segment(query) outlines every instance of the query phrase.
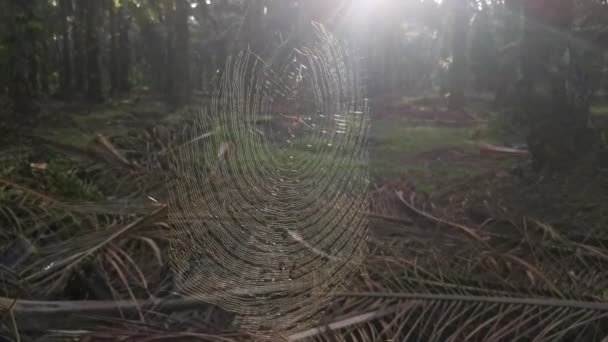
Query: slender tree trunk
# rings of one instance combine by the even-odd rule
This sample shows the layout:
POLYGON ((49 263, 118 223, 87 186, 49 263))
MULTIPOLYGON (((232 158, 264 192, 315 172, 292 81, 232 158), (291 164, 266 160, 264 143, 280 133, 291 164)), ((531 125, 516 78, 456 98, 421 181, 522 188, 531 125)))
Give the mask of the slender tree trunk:
MULTIPOLYGON (((6 32, 2 32, 3 43, 7 51, 11 52, 4 55, 7 74, 7 93, 12 102, 12 111, 8 113, 17 115, 14 117, 7 117, 5 123, 8 125, 25 123, 34 119, 39 110, 38 102, 39 76, 40 71, 39 66, 41 40, 43 36, 43 26, 41 18, 37 14, 37 4, 27 1, 11 0, 6 2, 4 10, 11 14, 5 24, 6 32)), ((5 108, 0 108, 0 112, 5 108)))
POLYGON ((189 34, 188 21, 190 10, 189 3, 185 0, 175 0, 175 9, 172 14, 173 16, 172 20, 174 28, 172 33, 170 42, 174 41, 169 51, 170 61, 172 68, 171 78, 169 84, 170 104, 174 106, 179 106, 187 104, 190 99, 191 90, 190 79, 190 57, 189 34))
POLYGON ((450 86, 449 108, 458 110, 463 109, 465 100, 464 97, 464 91, 466 84, 466 49, 468 25, 468 1, 464 0, 450 0, 453 14, 451 47, 452 51, 452 62, 450 66, 450 86))
MULTIPOLYGON (((146 71, 153 90, 162 94, 165 90, 165 82, 163 73, 164 59, 165 55, 166 45, 165 41, 157 28, 160 24, 154 23, 147 18, 141 18, 137 23, 140 28, 142 42, 140 55, 146 60, 149 67, 146 71)), ((121 42, 124 39, 122 35, 124 31, 121 28, 121 42)), ((125 41, 128 45, 128 36, 127 35, 125 41)), ((128 86, 128 77, 126 80, 128 86)))
POLYGON ((87 68, 87 98, 92 101, 96 102, 102 100, 102 93, 100 59, 100 48, 99 33, 98 31, 100 23, 100 1, 86 1, 87 6, 86 11, 86 42, 87 68))
POLYGON ((190 9, 189 3, 185 0, 176 0, 176 11, 175 16, 176 22, 175 34, 175 51, 179 52, 176 57, 175 62, 175 74, 179 76, 176 83, 178 99, 177 104, 182 105, 187 104, 190 98, 191 89, 190 74, 190 46, 189 42, 190 36, 188 24, 190 9))
POLYGON ((49 54, 48 41, 46 34, 41 44, 41 53, 42 59, 41 57, 40 72, 40 87, 41 91, 45 94, 49 94, 50 90, 49 77, 50 76, 49 69, 50 58, 49 54))
POLYGON ((131 50, 129 37, 130 21, 127 15, 125 6, 121 6, 118 12, 118 53, 117 57, 118 75, 118 87, 121 92, 126 92, 130 90, 130 84, 129 80, 130 70, 130 52, 131 50))
MULTIPOLYGON (((519 49, 517 43, 521 36, 522 22, 522 9, 521 0, 505 0, 504 5, 500 7, 500 17, 504 23, 499 35, 503 37, 500 46, 512 46, 508 49, 503 49, 503 55, 511 55, 519 49)), ((505 58, 499 58, 499 68, 495 84, 495 89, 494 102, 498 105, 514 105, 516 99, 514 86, 517 81, 518 73, 517 63, 513 63, 509 60, 505 61, 505 58)))
POLYGON ((14 109, 17 114, 26 115, 30 114, 33 95, 34 95, 28 79, 28 69, 25 61, 28 55, 27 46, 22 42, 27 41, 26 33, 23 29, 30 18, 30 10, 26 3, 21 3, 17 0, 13 0, 8 4, 10 10, 14 13, 20 15, 13 15, 12 22, 8 26, 9 30, 6 34, 6 41, 11 52, 7 56, 7 65, 9 69, 8 93, 14 105, 14 109))
POLYGON ((119 69, 118 54, 117 13, 117 9, 114 0, 108 0, 106 3, 108 7, 108 11, 110 39, 109 67, 110 87, 112 94, 116 94, 119 89, 119 69))
POLYGON ((27 47, 27 69, 29 86, 33 93, 36 94, 40 91, 39 82, 40 49, 40 43, 42 39, 42 29, 38 28, 37 25, 32 25, 32 23, 36 23, 42 26, 42 22, 38 16, 37 18, 36 3, 30 3, 25 5, 27 22, 25 28, 25 41, 24 43, 27 47))
POLYGON ((32 50, 28 57, 28 81, 31 89, 35 94, 40 90, 39 83, 39 53, 36 40, 31 41, 32 46, 32 50))
POLYGON ((177 105, 176 86, 175 81, 178 75, 175 75, 176 53, 174 46, 175 34, 175 12, 173 4, 173 1, 170 1, 171 6, 167 9, 165 18, 166 18, 165 22, 167 33, 165 43, 165 65, 169 67, 169 70, 158 69, 164 74, 164 88, 167 101, 170 105, 175 106, 177 105))
POLYGON ((84 37, 85 33, 85 18, 87 2, 83 1, 74 2, 76 15, 73 27, 74 60, 74 89, 81 91, 87 89, 86 70, 86 64, 85 41, 84 37))
POLYGON ((72 58, 70 42, 69 28, 68 17, 71 12, 71 0, 59 0, 60 20, 61 48, 60 90, 63 95, 68 95, 71 90, 72 84, 72 58))

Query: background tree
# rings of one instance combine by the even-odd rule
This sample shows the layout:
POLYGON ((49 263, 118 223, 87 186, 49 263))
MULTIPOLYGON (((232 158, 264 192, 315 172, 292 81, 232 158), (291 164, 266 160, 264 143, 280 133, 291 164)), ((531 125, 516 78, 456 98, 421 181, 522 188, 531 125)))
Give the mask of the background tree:
POLYGON ((377 4, 368 3, 311 1, 177 0, 105 0, 101 1, 35 0, 24 2, 11 0, 3 2, 0 60, 3 70, 0 76, 1 92, 21 113, 36 113, 34 103, 51 95, 60 95, 62 100, 96 102, 143 92, 162 99, 174 109, 191 103, 194 94, 209 94, 228 54, 247 47, 266 58, 277 54, 278 48, 289 50, 288 41, 306 41, 306 26, 311 20, 320 21, 358 45, 368 77, 367 88, 370 95, 400 94, 411 96, 423 94, 449 95, 445 104, 458 111, 465 107, 465 92, 494 92, 497 107, 522 122, 530 137, 529 142, 536 160, 544 159, 541 146, 556 145, 549 137, 536 139, 548 127, 559 126, 563 136, 572 136, 571 148, 559 148, 557 155, 574 156, 591 149, 590 142, 573 136, 588 136, 589 106, 587 101, 604 83, 607 16, 605 0, 524 1, 520 0, 406 0, 387 0, 377 4), (576 127, 580 133, 573 134, 567 127, 576 127))
POLYGON ((82 2, 85 7, 85 38, 86 59, 87 61, 86 67, 87 73, 87 89, 86 93, 87 97, 90 101, 98 102, 103 98, 102 89, 102 81, 100 61, 100 39, 101 7, 102 2, 95 1, 82 2))
POLYGON ((464 0, 451 0, 450 4, 452 15, 451 50, 450 81, 450 88, 449 107, 452 109, 463 109, 464 103, 464 91, 466 87, 466 74, 467 62, 466 53, 468 26, 468 1, 464 0))
POLYGON ((174 8, 170 9, 170 17, 173 22, 173 28, 168 31, 172 33, 168 42, 170 44, 169 51, 169 62, 171 66, 170 85, 168 89, 169 93, 169 102, 173 105, 177 106, 187 104, 190 98, 191 85, 190 82, 190 61, 191 61, 189 37, 190 37, 189 23, 190 11, 190 5, 187 0, 174 0, 174 8))
POLYGON ((59 10, 59 16, 57 19, 60 29, 61 51, 60 89, 60 90, 64 97, 67 97, 72 90, 73 81, 72 76, 72 52, 70 30, 71 32, 70 23, 70 18, 72 17, 73 13, 72 1, 68 0, 61 0, 58 2, 59 10))

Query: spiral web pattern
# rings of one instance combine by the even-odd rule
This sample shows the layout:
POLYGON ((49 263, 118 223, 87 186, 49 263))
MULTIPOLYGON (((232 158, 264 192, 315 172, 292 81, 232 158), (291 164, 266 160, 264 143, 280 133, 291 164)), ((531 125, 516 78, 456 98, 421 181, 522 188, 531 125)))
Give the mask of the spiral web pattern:
POLYGON ((367 101, 362 95, 356 60, 351 59, 337 39, 319 25, 313 24, 317 39, 309 46, 295 49, 282 61, 265 62, 250 52, 243 52, 229 59, 220 85, 208 110, 200 115, 190 142, 174 153, 170 180, 171 259, 178 277, 178 290, 181 294, 199 297, 235 313, 240 317, 241 327, 258 336, 272 337, 314 322, 334 291, 344 285, 359 268, 366 253, 367 227, 367 157, 366 140, 368 125, 367 101))

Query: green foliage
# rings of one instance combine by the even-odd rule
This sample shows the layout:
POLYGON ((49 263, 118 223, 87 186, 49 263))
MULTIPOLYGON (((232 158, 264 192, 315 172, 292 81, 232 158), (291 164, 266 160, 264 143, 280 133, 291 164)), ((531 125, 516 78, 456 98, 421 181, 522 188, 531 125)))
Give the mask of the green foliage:
POLYGON ((435 148, 444 147, 456 147, 471 148, 471 143, 470 139, 471 133, 471 128, 431 126, 413 126, 406 124, 396 124, 392 122, 378 122, 372 126, 370 134, 371 149, 379 153, 390 152, 419 152, 435 148))
POLYGON ((45 179, 48 183, 49 189, 50 192, 64 198, 75 200, 84 200, 93 201, 102 199, 103 197, 102 193, 94 183, 81 179, 75 174, 77 170, 67 169, 62 165, 58 165, 55 163, 51 163, 45 175, 45 179))
POLYGON ((608 117, 608 104, 604 103, 599 103, 597 104, 593 104, 590 109, 590 111, 593 116, 602 117, 608 117))
POLYGON ((98 187, 92 182, 79 177, 80 166, 74 162, 63 158, 52 153, 48 162, 41 165, 45 165, 42 169, 36 168, 24 161, 13 161, 8 164, 2 165, 3 176, 14 180, 19 183, 32 188, 37 189, 51 196, 74 201, 80 200, 93 201, 102 199, 103 195, 98 187))

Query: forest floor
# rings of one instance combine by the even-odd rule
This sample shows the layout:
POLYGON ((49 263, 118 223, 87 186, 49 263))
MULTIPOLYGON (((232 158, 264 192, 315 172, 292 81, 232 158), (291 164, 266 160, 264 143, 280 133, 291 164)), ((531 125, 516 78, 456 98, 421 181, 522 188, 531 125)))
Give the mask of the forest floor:
MULTIPOLYGON (((392 101, 384 101, 384 105, 373 110, 370 138, 370 173, 373 180, 391 179, 406 176, 412 179, 419 188, 429 192, 439 191, 444 187, 464 179, 504 167, 514 160, 508 153, 502 156, 482 155, 478 149, 479 137, 487 125, 489 106, 463 111, 450 111, 441 103, 441 99, 399 99, 392 101)), ((493 137, 486 137, 485 143, 494 142, 493 137)))
MULTIPOLYGON (((467 109, 463 111, 451 111, 446 108, 444 99, 438 98, 390 96, 373 100, 369 144, 369 171, 372 189, 403 188, 425 200, 419 205, 442 208, 443 215, 480 224, 486 220, 499 216, 503 219, 518 222, 524 217, 534 217, 550 223, 570 227, 584 225, 586 231, 594 231, 608 221, 608 217, 604 213, 604 190, 605 178, 602 173, 589 174, 585 169, 571 173, 547 175, 531 173, 526 153, 495 153, 483 147, 488 145, 520 149, 525 143, 520 136, 500 136, 493 128, 493 110, 490 99, 481 95, 469 97, 467 109)), ((153 135, 155 127, 171 125, 178 127, 191 113, 181 111, 170 112, 163 102, 142 94, 130 98, 110 101, 102 105, 89 107, 75 106, 50 106, 34 134, 65 144, 84 147, 94 141, 97 134, 121 140, 126 136, 153 135)), ((607 106, 599 105, 591 109, 595 116, 604 117, 607 106)), ((390 215, 408 214, 399 208, 390 215)))
MULTIPOLYGON (((563 268, 576 269, 568 264, 569 250, 576 254, 583 248, 597 254, 608 239, 605 227, 608 222, 608 177, 602 172, 581 169, 564 174, 539 174, 531 171, 519 137, 496 135, 493 129, 493 111, 487 98, 470 98, 467 111, 448 111, 442 98, 409 99, 397 96, 372 102, 372 123, 369 139, 370 211, 371 231, 377 241, 403 245, 404 254, 421 262, 428 257, 450 259, 456 245, 463 245, 462 233, 512 259, 492 259, 496 269, 514 268, 512 260, 518 260, 524 274, 508 271, 504 277, 514 287, 538 286, 539 280, 566 286, 582 283, 578 277, 563 272, 563 268), (565 244, 564 261, 553 264, 531 252, 548 241, 565 244), (496 146, 514 148, 501 153, 491 148, 496 146), (477 238, 487 233, 489 240, 477 238)), ((142 224, 139 217, 153 222, 165 220, 167 214, 158 216, 156 198, 163 202, 165 174, 144 171, 131 160, 144 160, 147 154, 161 155, 170 134, 178 134, 192 114, 187 111, 171 112, 161 101, 142 95, 95 106, 57 104, 48 106, 39 123, 22 142, 4 146, 0 154, 0 221, 10 228, 0 233, 0 245, 4 249, 3 264, 16 239, 40 247, 37 253, 33 249, 15 263, 21 275, 5 286, 5 297, 22 296, 21 278, 28 282, 26 299, 48 300, 125 299, 166 294, 166 282, 171 273, 164 261, 167 246, 161 228, 142 224), (125 218, 137 219, 127 226, 132 235, 111 235, 113 241, 107 246, 107 230, 120 229, 115 223, 125 218), (77 272, 62 264, 47 272, 49 266, 62 259, 82 260, 77 272), (99 262, 86 262, 78 256, 84 248, 99 262), (143 289, 137 275, 145 276, 148 286, 143 289), (95 286, 89 277, 107 285, 95 286), (100 225, 106 225, 103 235, 99 235, 100 225), (159 260, 160 268, 150 260, 159 260)), ((455 261, 444 268, 429 268, 443 280, 451 270, 487 281, 489 276, 477 269, 471 270, 455 261)), ((608 300, 608 284, 601 278, 588 286, 604 300, 608 300)), ((48 327, 64 329, 68 320, 58 322, 46 317, 48 327)), ((38 329, 36 324, 20 322, 23 329, 38 329)), ((595 107, 594 115, 605 116, 603 107, 595 107)), ((24 310, 31 313, 33 304, 25 303, 24 310)))
MULTIPOLYGON (((424 98, 410 99, 397 97, 392 99, 381 99, 380 104, 373 112, 370 139, 370 176, 373 181, 372 198, 375 193, 398 189, 416 197, 419 207, 440 212, 440 216, 477 226, 492 221, 502 221, 517 225, 530 219, 539 220, 550 226, 577 233, 582 237, 597 234, 603 238, 608 237, 604 228, 608 221, 606 210, 608 203, 608 178, 605 172, 599 172, 581 167, 565 173, 536 173, 531 170, 529 157, 525 152, 525 139, 517 134, 506 136, 496 132, 493 109, 488 99, 481 97, 469 98, 469 105, 465 111, 449 111, 442 99, 424 98), (506 153, 497 152, 492 149, 498 147, 514 148, 506 153)), ((401 206, 381 209, 389 216, 410 216, 409 212, 401 206)), ((598 117, 606 116, 606 105, 593 106, 592 113, 598 117)))
MULTIPOLYGON (((552 221, 589 215, 589 221, 608 222, 600 212, 603 207, 598 200, 604 198, 601 187, 597 187, 598 182, 604 183, 602 174, 588 175, 584 169, 568 174, 540 175, 529 172, 528 157, 525 153, 496 153, 484 148, 488 143, 496 146, 520 149, 525 143, 520 136, 503 137, 495 133, 492 126, 493 110, 488 97, 480 96, 469 97, 467 109, 463 111, 451 111, 446 108, 444 98, 411 98, 391 96, 371 101, 372 111, 369 144, 369 172, 373 187, 381 188, 387 184, 399 184, 423 197, 438 203, 432 204, 450 208, 455 201, 465 203, 468 208, 481 204, 471 202, 474 198, 486 204, 500 202, 502 209, 524 215, 538 216, 537 211, 543 212, 540 216, 552 221)), ((75 105, 49 106, 37 129, 32 134, 72 146, 85 147, 93 142, 98 133, 112 139, 141 134, 150 135, 156 127, 167 125, 179 126, 191 113, 181 111, 171 112, 163 102, 144 94, 128 98, 110 101, 101 105, 87 107, 75 105)), ((605 117, 608 106, 594 106, 592 112, 599 117, 605 117)), ((481 216, 486 219, 494 214, 487 213, 481 216)))

